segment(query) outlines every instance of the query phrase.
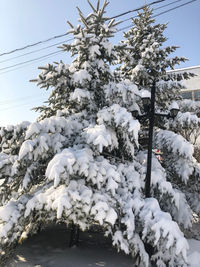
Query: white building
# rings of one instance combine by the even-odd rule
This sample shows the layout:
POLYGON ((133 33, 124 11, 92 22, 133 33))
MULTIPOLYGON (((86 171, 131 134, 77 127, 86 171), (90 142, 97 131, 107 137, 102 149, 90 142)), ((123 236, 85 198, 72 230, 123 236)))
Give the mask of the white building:
POLYGON ((196 66, 185 68, 173 70, 172 72, 190 72, 195 74, 197 76, 192 77, 188 80, 184 80, 184 84, 186 88, 187 89, 182 90, 182 95, 184 99, 200 100, 200 65, 198 66, 196 66))

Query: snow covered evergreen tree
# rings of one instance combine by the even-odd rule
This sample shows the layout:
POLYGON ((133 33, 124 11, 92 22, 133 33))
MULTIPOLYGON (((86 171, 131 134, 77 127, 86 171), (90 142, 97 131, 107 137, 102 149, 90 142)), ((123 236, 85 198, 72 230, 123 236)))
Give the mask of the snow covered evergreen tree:
MULTIPOLYGON (((153 83, 156 82, 156 94, 155 113, 167 113, 173 101, 179 100, 180 112, 176 118, 167 120, 160 116, 155 116, 155 124, 156 128, 155 139, 155 147, 163 151, 163 160, 162 164, 167 174, 167 180, 171 182, 176 188, 184 193, 190 206, 196 213, 200 214, 200 166, 193 157, 194 147, 188 142, 195 141, 199 131, 200 120, 194 112, 195 108, 193 108, 192 113, 188 112, 186 106, 181 98, 180 89, 184 88, 183 79, 188 79, 195 75, 186 72, 174 73, 168 69, 174 69, 176 65, 186 60, 185 58, 174 57, 170 58, 170 54, 176 50, 177 46, 164 46, 165 41, 164 32, 167 26, 166 24, 154 24, 153 12, 148 6, 143 9, 143 12, 139 13, 137 18, 133 19, 133 26, 128 32, 124 34, 125 39, 121 43, 122 50, 119 48, 119 60, 121 64, 120 70, 123 76, 134 82, 139 87, 141 94, 144 89, 150 91, 153 83)), ((136 102, 140 108, 142 109, 141 101, 136 102)))
MULTIPOLYGON (((88 229, 95 223, 101 225, 106 234, 110 235, 115 246, 126 253, 133 255, 135 266, 148 266, 150 262, 154 262, 158 266, 187 266, 186 252, 188 248, 188 244, 178 225, 188 227, 191 223, 191 209, 185 199, 185 195, 168 181, 168 174, 155 157, 153 158, 152 181, 152 198, 145 198, 144 189, 146 166, 146 152, 138 149, 138 134, 140 127, 139 121, 133 117, 131 112, 140 96, 140 87, 136 80, 138 87, 130 81, 126 80, 117 81, 110 68, 110 64, 116 59, 116 49, 108 40, 115 32, 115 21, 107 19, 105 15, 106 1, 101 9, 99 0, 95 8, 88 0, 93 12, 85 17, 79 9, 81 25, 75 27, 71 25, 74 42, 70 45, 63 45, 62 49, 71 52, 74 59, 71 65, 67 65, 62 62, 55 64, 49 64, 41 68, 42 72, 37 79, 38 85, 46 89, 51 86, 52 90, 47 106, 40 107, 41 115, 39 120, 24 128, 23 140, 19 141, 17 149, 13 149, 11 165, 10 160, 10 150, 1 148, 0 160, 1 178, 4 182, 1 186, 0 213, 0 256, 1 262, 13 246, 37 230, 40 225, 63 222, 67 225, 73 223, 77 225, 83 230, 88 229), (150 258, 146 250, 147 243, 154 247, 154 251, 150 258)), ((177 154, 185 165, 193 164, 192 157, 192 147, 184 140, 180 142, 185 144, 184 148, 175 146, 171 148, 171 135, 169 146, 173 155, 177 154)), ((159 132, 159 142, 164 147, 162 132, 159 132)), ((185 173, 185 181, 189 174, 185 173)))

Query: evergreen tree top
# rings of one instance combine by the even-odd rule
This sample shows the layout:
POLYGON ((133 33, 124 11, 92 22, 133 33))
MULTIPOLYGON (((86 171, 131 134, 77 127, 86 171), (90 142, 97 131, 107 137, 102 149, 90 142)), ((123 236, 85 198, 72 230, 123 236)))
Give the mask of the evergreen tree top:
POLYGON ((81 25, 76 26, 76 27, 72 25, 68 20, 68 23, 71 28, 68 32, 73 34, 75 41, 71 45, 65 44, 61 46, 62 50, 71 51, 72 55, 73 56, 77 54, 85 54, 85 58, 82 60, 88 60, 92 59, 95 60, 102 57, 101 55, 110 62, 111 49, 112 45, 108 43, 108 39, 113 36, 116 31, 116 26, 117 24, 114 19, 110 20, 110 19, 104 16, 106 7, 109 2, 105 1, 102 8, 100 8, 98 0, 97 5, 96 9, 89 1, 88 1, 93 11, 92 13, 85 17, 82 12, 79 8, 77 8, 79 13, 81 25), (90 45, 93 44, 93 47, 90 45), (107 46, 111 46, 110 48, 107 46), (79 48, 82 47, 82 49, 79 48), (96 57, 93 56, 96 55, 96 57))
POLYGON ((69 65, 63 63, 49 64, 40 68, 43 70, 39 77, 35 80, 40 87, 48 89, 50 87, 53 89, 48 101, 48 106, 39 107, 35 109, 42 112, 41 118, 43 118, 49 114, 48 116, 55 115, 57 110, 65 108, 74 109, 78 111, 85 109, 92 112, 98 110, 98 108, 106 105, 106 101, 104 95, 102 87, 110 81, 114 79, 110 66, 117 58, 114 46, 109 42, 109 38, 115 33, 117 24, 114 19, 110 20, 105 16, 105 10, 108 4, 106 0, 101 9, 99 0, 95 8, 88 0, 88 2, 92 9, 92 13, 85 17, 79 8, 78 9, 81 25, 73 26, 69 21, 68 23, 72 29, 68 32, 73 34, 74 40, 71 44, 63 44, 60 48, 66 52, 70 52, 73 59, 73 62, 69 65), (77 98, 81 105, 77 106, 76 104, 77 98))
POLYGON ((177 57, 169 58, 169 55, 175 51, 179 47, 175 46, 168 46, 164 47, 164 43, 165 43, 167 39, 164 35, 164 31, 168 24, 155 24, 155 20, 153 18, 153 10, 147 6, 143 8, 143 12, 138 12, 138 16, 132 20, 133 26, 127 33, 124 33, 125 40, 121 41, 124 45, 124 49, 127 51, 127 55, 120 54, 120 58, 121 62, 124 62, 121 69, 124 74, 129 76, 134 82, 140 86, 146 87, 150 85, 152 81, 156 79, 157 81, 169 79, 170 75, 166 73, 169 68, 174 69, 175 65, 187 60, 183 57, 177 57))

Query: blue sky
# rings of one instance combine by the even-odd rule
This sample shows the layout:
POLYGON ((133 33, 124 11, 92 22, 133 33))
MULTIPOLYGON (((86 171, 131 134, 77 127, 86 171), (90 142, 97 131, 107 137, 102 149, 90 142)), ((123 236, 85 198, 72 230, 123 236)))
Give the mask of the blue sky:
MULTIPOLYGON (((91 12, 90 8, 86 0, 72 0, 74 1, 58 0, 0 0, 0 54, 57 35, 65 33, 69 28, 66 22, 68 20, 75 25, 78 23, 78 14, 76 6, 80 7, 83 13, 87 14, 91 12)), ((28 81, 34 78, 39 74, 37 67, 61 59, 70 64, 70 56, 62 53, 45 59, 36 61, 19 68, 13 71, 7 70, 0 70, 0 89, 1 93, 0 100, 0 126, 10 124, 16 124, 26 120, 31 121, 35 120, 38 114, 30 110, 32 107, 37 106, 47 99, 49 93, 33 84, 28 81)), ((156 22, 164 23, 169 22, 168 27, 165 33, 168 38, 166 45, 176 45, 180 46, 175 55, 189 57, 189 61, 178 67, 184 67, 200 65, 200 54, 199 50, 200 38, 200 0, 197 1, 180 8, 157 17, 156 22)), ((58 51, 56 46, 35 53, 10 60, 12 57, 17 56, 69 39, 70 35, 47 43, 30 48, 20 52, 5 56, 0 56, 0 69, 58 51), (10 61, 2 62, 6 60, 10 61)), ((131 0, 110 0, 110 4, 107 10, 107 15, 111 16, 142 6, 143 4, 153 2, 140 0, 135 1, 131 0)), ((155 14, 159 13, 172 7, 187 2, 187 0, 181 0, 174 5, 155 11, 155 14)), ((155 5, 154 8, 173 2, 173 0, 166 0, 165 2, 155 5)), ((122 32, 117 34, 116 38, 112 42, 117 42, 122 37, 122 32)), ((128 26, 131 22, 126 22, 118 27, 128 26)), ((132 13, 121 18, 129 18, 136 13, 132 13)), ((93 0, 92 3, 97 2, 93 0)))

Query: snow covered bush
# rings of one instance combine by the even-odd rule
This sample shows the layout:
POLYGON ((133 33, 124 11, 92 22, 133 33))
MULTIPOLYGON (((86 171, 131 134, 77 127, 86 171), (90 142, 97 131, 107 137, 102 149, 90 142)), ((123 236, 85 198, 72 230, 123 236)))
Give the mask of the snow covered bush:
MULTIPOLYGON (((101 225, 107 235, 111 235, 114 245, 120 250, 132 255, 137 266, 148 266, 150 262, 154 262, 157 266, 187 266, 186 252, 188 248, 188 244, 178 225, 186 228, 191 225, 192 211, 182 191, 168 180, 168 167, 164 168, 154 156, 152 169, 151 198, 145 198, 146 151, 141 151, 138 136, 141 126, 138 120, 132 116, 132 112, 140 103, 142 89, 137 81, 126 80, 122 77, 117 79, 111 70, 110 65, 117 61, 117 53, 123 46, 113 46, 108 39, 113 36, 116 30, 116 22, 105 17, 106 0, 102 8, 98 0, 96 8, 89 2, 93 12, 85 17, 79 9, 81 25, 75 27, 69 23, 74 39, 74 43, 61 45, 64 51, 70 51, 73 57, 73 63, 68 65, 62 62, 41 67, 42 71, 36 81, 40 87, 52 90, 48 101, 48 105, 36 108, 41 112, 38 121, 26 126, 21 139, 14 143, 14 150, 10 150, 11 143, 5 138, 2 144, 6 143, 6 149, 2 145, 0 157, 1 178, 6 180, 1 187, 0 210, 0 256, 2 261, 15 243, 20 242, 30 234, 37 232, 39 226, 54 222, 62 222, 67 225, 73 223, 77 225, 83 230, 88 229, 95 223, 101 225), (147 245, 151 245, 153 249, 152 254, 148 254, 147 245)), ((189 180, 190 174, 194 171, 198 172, 198 168, 193 161, 193 149, 183 138, 179 142, 185 147, 172 147, 173 135, 179 140, 179 136, 169 131, 164 134, 160 131, 157 136, 158 144, 171 150, 172 155, 180 156, 180 162, 189 166, 189 171, 174 169, 183 181, 189 180)), ((18 131, 14 130, 14 137, 18 131)))

